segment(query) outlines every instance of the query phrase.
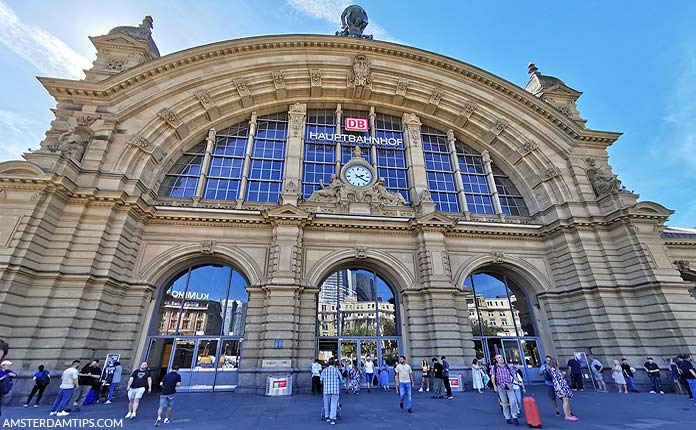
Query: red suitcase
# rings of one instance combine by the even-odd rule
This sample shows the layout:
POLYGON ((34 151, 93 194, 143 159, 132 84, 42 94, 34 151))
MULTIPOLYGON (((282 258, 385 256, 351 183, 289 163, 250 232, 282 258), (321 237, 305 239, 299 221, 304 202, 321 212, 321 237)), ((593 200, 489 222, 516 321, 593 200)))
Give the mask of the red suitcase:
POLYGON ((529 427, 541 428, 542 424, 538 408, 535 399, 531 397, 523 397, 523 403, 524 413, 529 427))

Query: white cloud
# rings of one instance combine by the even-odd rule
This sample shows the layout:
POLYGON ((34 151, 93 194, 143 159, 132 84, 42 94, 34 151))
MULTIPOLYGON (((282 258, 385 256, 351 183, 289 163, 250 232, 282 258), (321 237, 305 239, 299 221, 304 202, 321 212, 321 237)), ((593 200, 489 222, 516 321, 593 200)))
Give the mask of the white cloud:
POLYGON ((10 111, 0 109, 0 135, 2 142, 0 146, 0 162, 10 160, 20 159, 22 154, 28 150, 28 148, 38 149, 39 144, 42 140, 42 132, 36 131, 41 129, 42 124, 39 122, 10 111))
MULTIPOLYGON (((341 25, 341 14, 345 8, 354 2, 348 0, 287 0, 290 5, 295 9, 313 18, 323 20, 336 25, 336 30, 340 29, 341 25)), ((365 31, 366 34, 373 34, 376 39, 402 43, 391 37, 386 30, 371 20, 368 12, 368 19, 369 23, 365 31)))
POLYGON ((72 49, 57 37, 38 27, 23 23, 6 4, 0 1, 0 42, 16 54, 33 65, 41 74, 52 77, 79 79, 84 78, 82 70, 91 67, 90 61, 72 49))

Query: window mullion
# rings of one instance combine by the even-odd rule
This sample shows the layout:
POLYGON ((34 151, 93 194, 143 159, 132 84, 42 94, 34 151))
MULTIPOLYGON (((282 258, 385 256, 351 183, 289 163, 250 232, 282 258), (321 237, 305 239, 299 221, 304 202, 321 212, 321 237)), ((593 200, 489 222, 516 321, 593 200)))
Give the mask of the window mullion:
POLYGON ((494 209, 496 214, 502 215, 502 208, 500 202, 499 196, 495 182, 492 167, 491 157, 489 152, 484 150, 481 154, 484 167, 484 171, 486 175, 486 179, 489 186, 489 190, 491 191, 491 198, 493 203, 494 209))
POLYGON ((208 173, 212 156, 212 154, 216 138, 216 133, 214 128, 211 128, 208 133, 206 140, 206 148, 204 153, 204 157, 199 175, 199 180, 196 192, 194 199, 195 201, 200 200, 203 196, 207 181, 208 173))
POLYGON ((335 113, 336 121, 335 131, 334 135, 336 140, 335 148, 336 154, 336 170, 335 168, 336 175, 340 175, 342 153, 341 155, 341 139, 342 129, 341 125, 342 117, 343 113, 341 109, 341 105, 340 102, 337 106, 337 109, 335 113))
POLYGON ((249 132, 243 167, 241 180, 238 193, 238 198, 236 199, 243 201, 245 198, 246 190, 248 182, 248 177, 254 141, 257 125, 257 116, 256 112, 252 112, 251 119, 249 123, 249 132))
POLYGON ((450 158, 454 170, 455 182, 458 190, 457 194, 460 207, 463 212, 468 212, 468 206, 466 200, 461 172, 456 151, 456 139, 454 135, 454 131, 450 129, 447 133, 447 136, 450 158))
POLYGON ((376 130, 375 121, 376 117, 375 110, 374 106, 371 106, 369 112, 369 133, 371 138, 370 147, 373 168, 377 175, 377 179, 379 179, 379 175, 377 173, 377 150, 374 139, 376 136, 376 130))

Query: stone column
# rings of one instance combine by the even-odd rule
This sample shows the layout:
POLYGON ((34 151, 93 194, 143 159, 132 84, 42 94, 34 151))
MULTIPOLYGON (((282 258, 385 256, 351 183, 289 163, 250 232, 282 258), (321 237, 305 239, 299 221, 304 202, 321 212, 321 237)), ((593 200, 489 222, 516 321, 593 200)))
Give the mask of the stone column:
POLYGON ((458 199, 461 211, 464 212, 468 212, 468 207, 465 195, 463 183, 458 157, 456 151, 456 139, 454 135, 454 132, 451 128, 447 133, 448 147, 450 154, 450 158, 454 172, 455 181, 458 191, 458 199))
POLYGON ((342 130, 341 124, 342 120, 342 113, 341 106, 340 102, 337 106, 336 115, 336 130, 335 134, 336 140, 336 168, 335 172, 337 175, 340 173, 341 165, 341 138, 340 138, 342 130))
POLYGON ((487 181, 492 194, 491 198, 494 208, 495 214, 502 214, 502 210, 497 189, 494 178, 492 168, 492 161, 490 155, 488 151, 484 150, 481 154, 482 154, 482 158, 487 181))
MULTIPOLYGON (((370 107, 369 117, 370 137, 373 139, 376 137, 376 117, 374 105, 370 107)), ((372 141, 370 145, 371 156, 372 162, 372 166, 377 176, 377 179, 379 179, 379 176, 377 168, 377 148, 373 141, 372 141)))
POLYGON ((238 201, 242 202, 245 198, 246 190, 248 181, 248 177, 254 140, 257 124, 257 116, 256 112, 252 112, 252 116, 249 125, 249 133, 246 150, 242 173, 241 183, 239 189, 238 201))
POLYGON ((194 202, 196 202, 203 198, 205 187, 207 180, 207 173, 209 169, 215 142, 216 140, 216 132, 214 128, 211 128, 208 133, 206 140, 206 147, 205 151, 198 183, 194 199, 194 202))
POLYGON ((301 194, 302 169, 303 149, 305 130, 307 104, 296 103, 290 107, 288 114, 289 118, 286 151, 284 180, 281 198, 283 204, 290 204, 297 205, 298 201, 298 189, 301 194))
POLYGON ((406 140, 406 151, 408 166, 409 164, 410 201, 415 203, 419 202, 421 193, 428 188, 427 177, 425 169, 425 163, 421 140, 421 123, 417 115, 410 113, 405 113, 402 118, 402 122, 405 130, 404 136, 406 140))

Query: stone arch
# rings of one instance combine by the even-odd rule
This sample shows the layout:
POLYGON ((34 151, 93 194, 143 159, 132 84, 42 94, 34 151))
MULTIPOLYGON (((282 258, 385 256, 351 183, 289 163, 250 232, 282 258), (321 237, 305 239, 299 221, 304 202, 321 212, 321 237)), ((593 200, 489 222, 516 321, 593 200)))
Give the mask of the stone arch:
POLYGON ((355 250, 343 250, 334 252, 322 257, 318 263, 310 270, 307 278, 307 284, 312 287, 318 288, 325 279, 332 273, 348 266, 373 270, 389 282, 392 287, 396 290, 394 294, 400 294, 405 290, 414 285, 416 281, 409 268, 397 259, 389 254, 381 251, 367 249, 364 254, 358 257, 355 250))
POLYGON ((483 268, 510 276, 517 281, 520 287, 524 289, 524 293, 535 300, 537 295, 547 290, 551 285, 548 277, 542 272, 524 259, 513 256, 504 255, 502 264, 494 261, 495 257, 491 255, 486 255, 472 258, 460 265, 453 277, 457 288, 462 290, 465 281, 468 276, 483 268))
POLYGON ((253 258, 237 247, 232 248, 219 245, 215 245, 213 254, 202 254, 200 244, 191 244, 174 247, 168 250, 149 261, 146 268, 141 270, 138 276, 147 284, 159 288, 184 268, 192 264, 201 263, 223 263, 239 271, 247 280, 250 286, 258 286, 261 282, 263 272, 253 258))
POLYGON ((41 177, 46 173, 38 166, 31 162, 25 161, 13 160, 13 161, 0 162, 0 175, 34 177, 41 177))

